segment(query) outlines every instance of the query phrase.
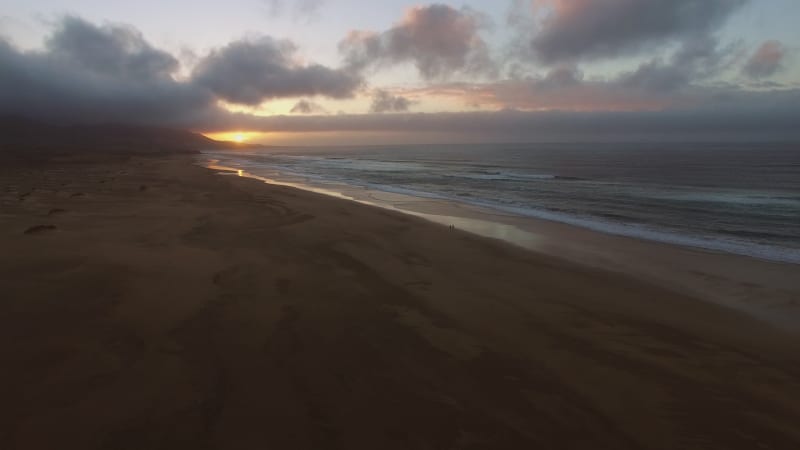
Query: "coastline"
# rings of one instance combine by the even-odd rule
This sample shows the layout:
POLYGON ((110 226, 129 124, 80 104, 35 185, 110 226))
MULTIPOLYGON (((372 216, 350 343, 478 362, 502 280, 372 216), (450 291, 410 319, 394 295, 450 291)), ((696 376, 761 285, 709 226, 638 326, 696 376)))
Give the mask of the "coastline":
POLYGON ((287 186, 415 216, 440 225, 451 226, 480 236, 504 241, 529 250, 584 266, 627 274, 668 289, 696 297, 745 312, 785 330, 800 334, 800 265, 682 245, 612 234, 560 222, 512 214, 446 199, 434 199, 336 184, 324 186, 277 178, 266 178, 232 167, 218 165, 216 160, 208 158, 206 163, 200 162, 204 167, 258 180, 268 184, 287 186))
POLYGON ((0 356, 4 361, 0 389, 6 408, 0 409, 0 444, 5 448, 282 448, 433 448, 672 449, 702 443, 705 449, 797 448, 800 437, 795 425, 800 417, 797 336, 736 310, 678 293, 624 273, 583 265, 397 212, 236 176, 224 176, 195 164, 193 156, 133 157, 88 155, 64 161, 0 167, 4 186, 0 219, 0 291, 7 293, 0 310, 0 356))
MULTIPOLYGON (((471 156, 470 162, 456 158, 450 163, 446 152, 437 156, 424 156, 412 147, 408 157, 394 159, 378 150, 351 150, 337 156, 322 148, 301 149, 295 150, 229 152, 209 150, 201 153, 227 166, 279 181, 335 192, 346 192, 349 196, 367 200, 372 192, 398 194, 416 203, 423 199, 461 205, 475 211, 486 211, 488 216, 513 216, 566 224, 603 233, 721 253, 753 257, 762 260, 800 265, 800 249, 789 222, 796 199, 792 182, 778 177, 770 182, 753 180, 753 174, 746 175, 751 181, 744 184, 712 170, 703 177, 692 173, 671 183, 669 179, 640 177, 655 169, 618 167, 602 158, 589 169, 578 160, 560 167, 542 155, 541 167, 529 161, 516 168, 501 157, 492 160, 485 149, 471 156)), ((386 206, 397 202, 379 202, 386 206)))

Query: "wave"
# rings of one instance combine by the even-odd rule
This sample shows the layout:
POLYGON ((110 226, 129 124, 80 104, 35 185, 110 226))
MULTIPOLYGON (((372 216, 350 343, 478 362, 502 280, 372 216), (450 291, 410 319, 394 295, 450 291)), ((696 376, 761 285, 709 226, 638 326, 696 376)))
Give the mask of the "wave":
POLYGON ((742 255, 777 262, 800 264, 800 249, 795 249, 756 243, 747 240, 727 239, 714 236, 697 236, 684 234, 677 230, 665 230, 643 225, 606 221, 598 218, 584 217, 539 209, 504 206, 482 202, 476 202, 476 206, 486 207, 513 214, 567 224, 608 234, 635 238, 639 239, 707 250, 742 255))
POLYGON ((793 249, 770 245, 755 243, 751 241, 713 236, 703 236, 689 235, 677 230, 661 229, 651 226, 606 220, 598 217, 583 216, 543 209, 507 205, 489 200, 469 197, 443 195, 422 191, 376 184, 367 184, 366 188, 379 191, 409 195, 413 197, 454 201, 521 217, 528 217, 566 224, 608 234, 707 250, 734 254, 777 262, 800 264, 800 249, 793 249))
POLYGON ((556 175, 548 174, 527 174, 504 172, 483 172, 471 173, 462 173, 444 174, 445 177, 450 178, 461 178, 479 180, 502 181, 518 181, 535 180, 539 181, 544 180, 554 180, 560 178, 556 175))

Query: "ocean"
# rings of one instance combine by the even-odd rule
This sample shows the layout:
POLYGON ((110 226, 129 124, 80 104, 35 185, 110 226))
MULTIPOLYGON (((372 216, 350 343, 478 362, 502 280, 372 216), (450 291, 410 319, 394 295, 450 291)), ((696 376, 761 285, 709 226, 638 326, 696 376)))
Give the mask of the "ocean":
POLYGON ((600 143, 553 143, 545 144, 438 145, 288 148, 268 148, 261 150, 204 152, 206 158, 219 160, 219 164, 271 179, 335 191, 339 185, 464 203, 511 215, 549 220, 611 234, 749 256, 768 260, 800 264, 800 145, 773 143, 600 143))

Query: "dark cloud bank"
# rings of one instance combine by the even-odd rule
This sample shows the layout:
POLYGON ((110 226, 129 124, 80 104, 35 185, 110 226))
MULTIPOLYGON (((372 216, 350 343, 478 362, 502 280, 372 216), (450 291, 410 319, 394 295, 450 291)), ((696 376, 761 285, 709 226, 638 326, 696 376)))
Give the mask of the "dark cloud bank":
POLYGON ((296 49, 292 43, 267 37, 233 42, 201 58, 187 80, 175 79, 180 64, 174 56, 153 47, 134 29, 118 25, 97 26, 77 18, 67 17, 59 24, 42 51, 20 52, 4 41, 0 41, 0 114, 25 116, 47 120, 88 123, 109 122, 159 124, 172 126, 203 127, 219 122, 229 123, 232 116, 217 106, 218 100, 254 106, 268 99, 316 95, 337 98, 351 97, 362 84, 359 74, 314 64, 300 65, 292 62, 296 49))
MULTIPOLYGON (((346 64, 341 68, 296 63, 296 47, 290 42, 267 37, 232 42, 201 57, 189 75, 178 77, 180 64, 176 57, 150 45, 136 29, 119 25, 98 26, 70 16, 61 21, 41 51, 22 52, 0 39, 0 115, 16 115, 62 123, 118 123, 180 127, 203 131, 238 129, 296 132, 334 131, 440 133, 491 140, 532 140, 552 137, 660 135, 755 135, 779 138, 800 138, 796 117, 800 116, 799 90, 748 91, 738 86, 702 83, 737 62, 737 48, 720 45, 712 32, 744 1, 733 0, 608 1, 605 9, 597 9, 598 1, 553 2, 572 7, 554 10, 530 44, 533 59, 549 68, 544 76, 525 76, 491 82, 499 67, 480 35, 486 21, 479 13, 438 5, 414 8, 390 30, 352 33, 340 45, 346 64), (329 115, 307 97, 347 98, 362 92, 366 69, 402 63, 413 63, 424 78, 441 83, 452 75, 489 76, 489 82, 454 85, 431 84, 430 91, 442 88, 462 94, 466 102, 495 106, 500 112, 419 114, 407 113, 412 102, 387 90, 372 90, 372 113, 392 112, 396 114, 329 115), (607 80, 586 79, 579 68, 580 61, 635 51, 665 39, 676 44, 674 53, 665 58, 653 58, 634 70, 607 80), (262 117, 230 112, 217 106, 219 101, 253 106, 271 98, 304 98, 291 110, 296 116, 262 117), (622 27, 611 27, 613 15, 636 16, 639 24, 622 27), (565 109, 561 111, 514 111, 518 109, 565 109), (632 12, 618 5, 631 5, 632 12), (643 3, 653 9, 639 9, 643 3)), ((785 51, 779 43, 767 42, 740 63, 740 73, 752 79, 766 79, 781 69, 785 51)))
POLYGON ((192 84, 177 82, 170 76, 180 65, 173 56, 150 46, 136 30, 119 26, 100 28, 76 18, 65 18, 47 41, 45 51, 21 53, 7 43, 0 41, 0 113, 29 116, 38 119, 81 122, 117 122, 190 123, 207 113, 214 100, 211 93, 192 84))

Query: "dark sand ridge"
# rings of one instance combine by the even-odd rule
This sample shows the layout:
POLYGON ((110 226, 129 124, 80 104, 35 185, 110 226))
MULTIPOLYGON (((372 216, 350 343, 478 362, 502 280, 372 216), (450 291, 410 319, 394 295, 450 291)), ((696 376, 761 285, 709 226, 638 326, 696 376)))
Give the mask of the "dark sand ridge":
POLYGON ((169 449, 414 448, 605 448, 800 449, 800 370, 797 338, 736 311, 671 292, 619 274, 579 266, 385 210, 238 177, 222 176, 191 164, 190 157, 100 159, 88 156, 52 163, 4 165, 0 169, 0 293, 0 353, 4 366, 0 374, 0 448, 165 448, 169 449))

